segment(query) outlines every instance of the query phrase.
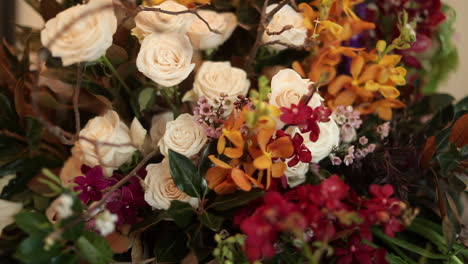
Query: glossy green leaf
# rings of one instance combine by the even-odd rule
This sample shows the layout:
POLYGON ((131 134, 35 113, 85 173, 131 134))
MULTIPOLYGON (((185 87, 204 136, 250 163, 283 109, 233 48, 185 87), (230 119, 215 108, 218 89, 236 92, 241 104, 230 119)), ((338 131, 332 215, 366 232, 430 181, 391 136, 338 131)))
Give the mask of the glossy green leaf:
POLYGON ((112 258, 112 251, 107 242, 104 238, 93 232, 88 231, 76 241, 76 245, 79 251, 79 254, 91 264, 107 264, 112 258))
POLYGON ((204 179, 202 178, 197 169, 190 159, 180 154, 169 149, 169 159, 171 175, 177 187, 184 192, 192 197, 196 197, 201 198, 203 192, 206 185, 202 183, 204 179))
POLYGON ((188 243, 188 235, 182 230, 178 228, 171 222, 168 222, 163 224, 157 235, 154 249, 154 253, 158 258, 158 262, 172 262, 177 263, 186 256, 189 250, 187 245, 188 243))
POLYGON ((167 211, 168 215, 173 218, 176 224, 181 227, 185 227, 189 225, 195 212, 191 205, 187 203, 176 200, 172 200, 170 208, 167 211))
POLYGON ((143 111, 148 109, 152 107, 152 106, 155 102, 155 98, 156 98, 155 94, 155 90, 152 88, 145 88, 139 93, 138 98, 138 102, 140 111, 143 111))
POLYGON ((15 222, 18 227, 30 235, 43 235, 48 233, 52 231, 52 226, 44 214, 36 212, 28 211, 24 211, 26 212, 21 212, 15 216, 15 222))
POLYGON ((210 206, 208 207, 218 211, 224 211, 232 209, 246 204, 251 201, 263 196, 264 191, 260 189, 254 189, 249 192, 239 191, 234 193, 222 196, 218 196, 210 206))
POLYGON ((224 220, 225 219, 221 216, 215 215, 211 213, 209 213, 205 211, 200 217, 200 220, 202 224, 211 229, 214 231, 219 231, 221 227, 224 220))

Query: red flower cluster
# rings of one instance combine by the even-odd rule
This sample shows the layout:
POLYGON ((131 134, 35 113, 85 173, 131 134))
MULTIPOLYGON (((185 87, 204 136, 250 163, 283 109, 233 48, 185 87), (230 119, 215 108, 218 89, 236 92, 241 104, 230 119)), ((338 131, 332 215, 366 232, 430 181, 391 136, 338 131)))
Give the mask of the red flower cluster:
POLYGON ((307 106, 302 100, 298 105, 292 104, 290 108, 281 107, 282 114, 279 119, 287 125, 291 125, 298 126, 301 132, 301 133, 305 133, 310 132, 309 136, 311 141, 315 142, 318 138, 320 131, 318 126, 318 122, 328 122, 331 114, 331 110, 325 107, 321 106, 314 108, 307 106))
POLYGON ((304 139, 300 133, 293 134, 295 135, 293 136, 288 134, 283 131, 285 130, 278 130, 276 134, 276 138, 280 138, 281 137, 286 136, 290 137, 292 144, 294 148, 294 152, 287 164, 289 168, 290 167, 293 167, 299 163, 300 162, 306 163, 310 163, 312 158, 312 155, 310 151, 304 143, 303 145, 304 139))
POLYGON ((317 185, 304 185, 282 194, 278 192, 269 192, 264 198, 263 202, 252 214, 241 219, 236 219, 240 224, 241 229, 247 236, 245 249, 249 260, 254 261, 263 258, 271 258, 275 253, 275 243, 279 242, 280 234, 290 234, 308 244, 318 241, 327 243, 336 250, 337 263, 342 264, 360 263, 373 264, 382 264, 387 263, 385 259, 386 250, 370 247, 364 241, 372 241, 371 226, 382 225, 387 235, 392 236, 403 229, 403 225, 400 219, 406 207, 400 200, 392 197, 394 188, 390 185, 379 186, 374 184, 369 189, 373 197, 368 199, 359 196, 345 183, 338 176, 334 175, 317 185))

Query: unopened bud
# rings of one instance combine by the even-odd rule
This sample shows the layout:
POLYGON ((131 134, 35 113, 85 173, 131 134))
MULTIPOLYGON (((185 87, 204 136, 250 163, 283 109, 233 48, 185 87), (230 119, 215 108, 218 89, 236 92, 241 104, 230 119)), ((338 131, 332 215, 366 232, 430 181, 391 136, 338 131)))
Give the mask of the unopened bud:
POLYGON ((377 43, 376 48, 379 53, 381 53, 385 51, 387 45, 385 41, 383 40, 379 40, 377 43))

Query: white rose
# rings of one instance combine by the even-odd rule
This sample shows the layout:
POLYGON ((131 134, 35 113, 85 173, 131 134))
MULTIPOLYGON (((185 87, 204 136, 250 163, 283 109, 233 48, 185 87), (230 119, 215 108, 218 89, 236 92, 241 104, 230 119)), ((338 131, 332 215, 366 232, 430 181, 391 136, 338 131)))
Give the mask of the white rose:
POLYGON ((138 70, 158 84, 167 87, 177 85, 187 78, 196 65, 191 62, 193 54, 193 49, 187 36, 177 33, 172 33, 156 34, 154 33, 144 38, 136 61, 138 70))
POLYGON ((160 150, 163 155, 167 157, 168 155, 168 150, 170 149, 189 158, 199 153, 206 143, 207 139, 206 133, 203 127, 196 121, 194 117, 188 114, 181 114, 176 120, 168 122, 166 125, 166 130, 163 136, 159 142, 160 150))
MULTIPOLYGON (((140 40, 154 32, 158 33, 167 32, 176 32, 184 34, 187 32, 188 28, 196 18, 194 14, 188 13, 186 14, 172 15, 154 11, 140 11, 135 18, 136 27, 132 31, 140 40)), ((173 1, 165 1, 159 5, 151 6, 153 8, 160 8, 163 10, 177 12, 187 10, 186 7, 173 1)))
POLYGON ((295 166, 287 168, 284 174, 286 176, 289 187, 293 188, 305 182, 306 178, 306 174, 309 170, 309 163, 298 162, 295 166))
POLYGON ((204 50, 216 48, 225 42, 231 35, 237 25, 237 20, 236 16, 232 13, 218 13, 214 11, 210 10, 201 10, 197 13, 209 24, 212 29, 217 31, 220 33, 217 33, 210 31, 206 24, 201 19, 197 18, 188 29, 187 33, 191 41, 194 48, 198 50, 204 50))
POLYGON ((169 161, 165 158, 161 163, 155 164, 150 164, 146 166, 147 174, 145 181, 146 186, 144 198, 146 202, 154 208, 167 210, 170 206, 172 200, 177 200, 189 203, 192 207, 197 208, 199 203, 198 199, 190 196, 178 189, 174 182, 170 173, 169 161))
POLYGON ((0 199, 0 235, 5 227, 13 223, 14 221, 14 216, 21 211, 22 207, 22 204, 5 200, 0 199))
MULTIPOLYGON (((268 35, 266 30, 262 37, 262 41, 265 43, 278 40, 284 43, 290 44, 298 46, 303 45, 307 37, 307 29, 303 23, 304 19, 301 13, 296 12, 291 6, 285 5, 274 15, 267 27, 268 32, 278 32, 282 30, 286 26, 290 25, 293 28, 286 30, 280 34, 272 35, 268 35)), ((276 45, 270 45, 271 48, 278 51, 286 49, 285 45, 274 44, 276 45)), ((267 13, 274 9, 278 4, 272 4, 267 7, 266 11, 267 13)))
POLYGON ((277 74, 273 76, 271 83, 271 92, 269 102, 269 104, 279 107, 285 107, 289 108, 293 104, 297 105, 303 96, 309 94, 309 86, 314 82, 310 82, 309 79, 303 79, 298 73, 291 69, 283 69, 285 70, 280 70, 277 74))
POLYGON ((61 57, 63 65, 67 66, 74 63, 94 61, 104 55, 106 51, 112 44, 112 37, 117 28, 117 20, 112 7, 101 9, 112 4, 112 0, 92 0, 88 4, 73 6, 61 12, 54 18, 47 21, 44 28, 41 32, 41 41, 43 45, 49 49, 54 57, 61 57), (70 24, 71 26, 64 31, 70 24))
MULTIPOLYGON (((226 99, 232 102, 240 95, 247 95, 250 84, 245 71, 231 66, 230 62, 219 62, 205 61, 201 66, 195 77, 193 88, 193 90, 188 92, 184 98, 184 100, 191 99, 195 100, 202 96, 206 98, 210 104, 217 105, 217 102, 221 96, 221 94, 226 94, 226 99)), ((227 112, 231 112, 229 108, 227 112)), ((230 109, 233 105, 232 103, 230 109)))
POLYGON ((163 112, 165 113, 158 114, 154 116, 153 115, 150 132, 151 141, 152 141, 154 145, 157 145, 160 140, 163 136, 166 130, 166 124, 169 122, 174 120, 174 114, 171 112, 163 112))
POLYGON ((309 136, 310 132, 303 135, 305 146, 311 151, 312 157, 312 162, 316 163, 328 156, 331 152, 334 146, 338 146, 340 138, 340 132, 339 128, 333 119, 329 119, 331 120, 327 122, 319 122, 318 125, 320 129, 320 133, 317 141, 315 142, 310 141, 309 136))
POLYGON ((127 125, 121 121, 118 115, 115 111, 110 110, 103 115, 89 120, 85 127, 80 131, 79 136, 85 138, 78 141, 75 146, 74 154, 82 159, 83 163, 92 167, 99 165, 103 167, 105 175, 111 176, 112 172, 129 160, 133 154, 143 143, 146 132, 136 118, 132 123, 130 130, 127 125), (88 140, 92 140, 104 143, 104 144, 94 144, 88 140), (106 145, 105 143, 116 144, 121 146, 110 145, 106 145))

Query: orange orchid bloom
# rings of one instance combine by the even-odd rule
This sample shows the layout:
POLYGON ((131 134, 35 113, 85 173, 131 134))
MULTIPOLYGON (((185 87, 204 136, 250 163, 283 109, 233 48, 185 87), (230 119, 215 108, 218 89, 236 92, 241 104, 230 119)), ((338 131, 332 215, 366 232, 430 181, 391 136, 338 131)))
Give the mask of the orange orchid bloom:
POLYGON ((252 188, 252 184, 260 188, 264 188, 262 184, 241 169, 239 168, 241 164, 238 159, 232 159, 229 164, 217 158, 213 155, 210 155, 209 158, 216 166, 209 169, 208 170, 205 177, 208 183, 208 187, 213 190, 218 194, 222 195, 234 192, 239 188, 245 191, 250 191, 252 188))
MULTIPOLYGON (((253 149, 250 150, 253 157, 254 158, 253 165, 256 169, 261 170, 266 170, 266 188, 268 189, 270 185, 271 181, 271 177, 277 178, 282 176, 287 168, 287 165, 281 161, 273 163, 273 158, 288 158, 293 155, 294 149, 290 138, 286 136, 277 138, 270 143, 269 142, 275 132, 275 129, 260 129, 257 136, 257 141, 260 152, 253 149)), ((262 171, 259 177, 264 176, 262 171)), ((261 181, 260 177, 258 181, 261 181)))
POLYGON ((395 99, 387 98, 370 103, 362 104, 357 107, 357 110, 362 114, 367 114, 376 113, 381 119, 386 120, 391 120, 392 118, 392 109, 397 108, 402 108, 406 106, 404 103, 399 100, 395 99))
POLYGON ((219 139, 217 146, 217 150, 219 154, 223 154, 230 158, 239 158, 242 156, 244 149, 245 141, 240 131, 241 126, 244 124, 245 118, 245 111, 238 113, 234 110, 229 117, 222 130, 222 134, 219 139), (228 139, 232 143, 233 147, 226 147, 227 141, 228 139))

